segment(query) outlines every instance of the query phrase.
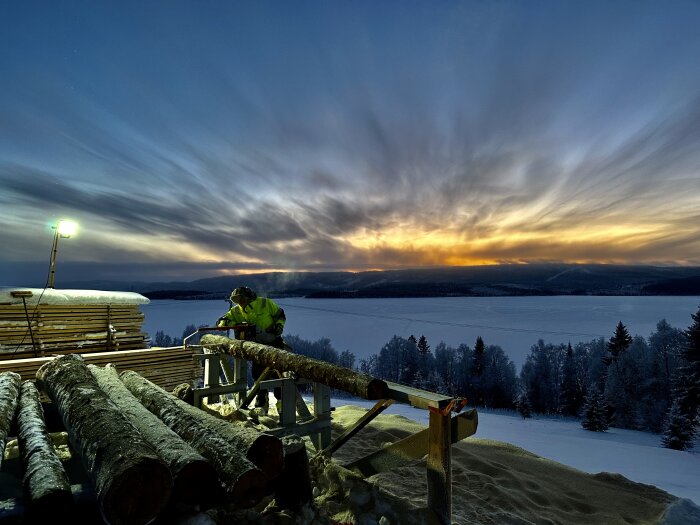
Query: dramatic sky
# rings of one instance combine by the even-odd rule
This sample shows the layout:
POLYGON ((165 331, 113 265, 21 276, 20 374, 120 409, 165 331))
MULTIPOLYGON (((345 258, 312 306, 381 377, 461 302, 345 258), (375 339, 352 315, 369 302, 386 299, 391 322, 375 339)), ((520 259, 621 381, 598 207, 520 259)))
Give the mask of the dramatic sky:
POLYGON ((422 2, 44 1, 21 1, 0 3, 0 284, 14 285, 45 280, 52 239, 51 225, 61 217, 79 221, 79 235, 59 242, 59 278, 191 279, 228 273, 273 270, 349 270, 548 261, 700 265, 700 2, 547 2, 422 2))

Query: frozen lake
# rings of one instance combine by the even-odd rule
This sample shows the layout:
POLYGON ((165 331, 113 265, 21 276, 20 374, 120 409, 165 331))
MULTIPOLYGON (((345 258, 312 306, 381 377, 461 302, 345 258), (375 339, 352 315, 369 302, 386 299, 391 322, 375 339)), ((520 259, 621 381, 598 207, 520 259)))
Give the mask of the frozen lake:
MULTIPOLYGON (((519 368, 532 346, 539 339, 554 343, 587 341, 599 337, 610 338, 618 321, 622 321, 632 335, 648 336, 663 317, 674 327, 685 329, 692 323, 691 314, 698 311, 700 296, 682 297, 634 297, 556 296, 551 297, 456 297, 392 299, 324 299, 286 298, 275 301, 285 309, 287 320, 284 332, 310 340, 328 337, 337 351, 351 350, 359 359, 378 352, 394 334, 404 337, 425 335, 432 349, 441 341, 453 346, 465 343, 473 347, 478 335, 487 343, 501 346, 519 368)), ((146 316, 145 330, 153 337, 158 329, 178 338, 188 324, 214 326, 217 319, 229 309, 227 301, 186 301, 164 300, 141 306, 146 316)))

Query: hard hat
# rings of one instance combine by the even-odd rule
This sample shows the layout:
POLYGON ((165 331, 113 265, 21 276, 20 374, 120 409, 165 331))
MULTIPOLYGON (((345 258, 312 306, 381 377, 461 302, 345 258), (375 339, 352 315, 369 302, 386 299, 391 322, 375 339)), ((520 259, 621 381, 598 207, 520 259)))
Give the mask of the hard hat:
POLYGON ((254 300, 257 296, 253 290, 248 287, 242 286, 244 287, 238 287, 233 290, 231 294, 230 299, 235 302, 238 303, 241 298, 247 299, 249 302, 254 300))

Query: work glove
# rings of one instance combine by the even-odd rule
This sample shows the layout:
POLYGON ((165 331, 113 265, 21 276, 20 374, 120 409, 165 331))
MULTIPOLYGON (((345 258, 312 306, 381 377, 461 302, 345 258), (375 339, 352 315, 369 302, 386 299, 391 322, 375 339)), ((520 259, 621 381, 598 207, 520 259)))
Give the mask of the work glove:
POLYGON ((271 334, 276 336, 280 336, 282 334, 283 328, 276 325, 273 325, 266 329, 266 333, 271 334))

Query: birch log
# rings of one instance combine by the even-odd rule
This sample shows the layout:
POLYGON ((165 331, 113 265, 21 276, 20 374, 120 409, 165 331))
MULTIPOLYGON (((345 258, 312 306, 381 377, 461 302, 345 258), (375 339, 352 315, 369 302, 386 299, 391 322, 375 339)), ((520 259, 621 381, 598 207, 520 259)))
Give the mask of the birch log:
POLYGON ((35 522, 45 521, 55 515, 64 515, 70 511, 73 505, 70 482, 61 462, 56 453, 45 424, 38 390, 33 382, 25 381, 21 386, 17 414, 18 440, 19 450, 24 470, 23 479, 25 499, 27 506, 27 511, 35 522))
POLYGON ((248 341, 231 339, 221 336, 206 334, 201 339, 201 344, 208 348, 232 355, 236 357, 252 361, 279 371, 292 371, 303 377, 369 400, 385 399, 388 395, 388 385, 383 381, 349 369, 322 361, 265 345, 248 341))
POLYGON ((13 372, 0 373, 0 467, 2 464, 4 453, 6 440, 11 429, 18 401, 19 393, 21 382, 21 376, 13 372))
POLYGON ((132 424, 122 414, 120 410, 99 387, 79 354, 58 357, 42 366, 37 372, 37 379, 40 385, 57 405, 74 450, 78 452, 94 486, 98 504, 104 521, 110 524, 145 524, 151 522, 167 504, 172 490, 172 477, 167 467, 132 424))
POLYGON ((88 368, 95 377, 99 386, 120 409, 127 418, 153 447, 170 469, 174 480, 173 500, 189 504, 209 504, 217 493, 218 483, 216 471, 208 461, 138 401, 120 380, 116 367, 112 363, 102 367, 88 364, 88 368))
POLYGON ((133 395, 147 408, 183 439, 212 463, 217 472, 227 494, 238 507, 251 507, 261 500, 269 491, 268 476, 247 458, 250 448, 239 440, 232 440, 223 436, 203 420, 197 413, 205 414, 202 411, 185 403, 131 370, 121 373, 120 378, 133 395))

